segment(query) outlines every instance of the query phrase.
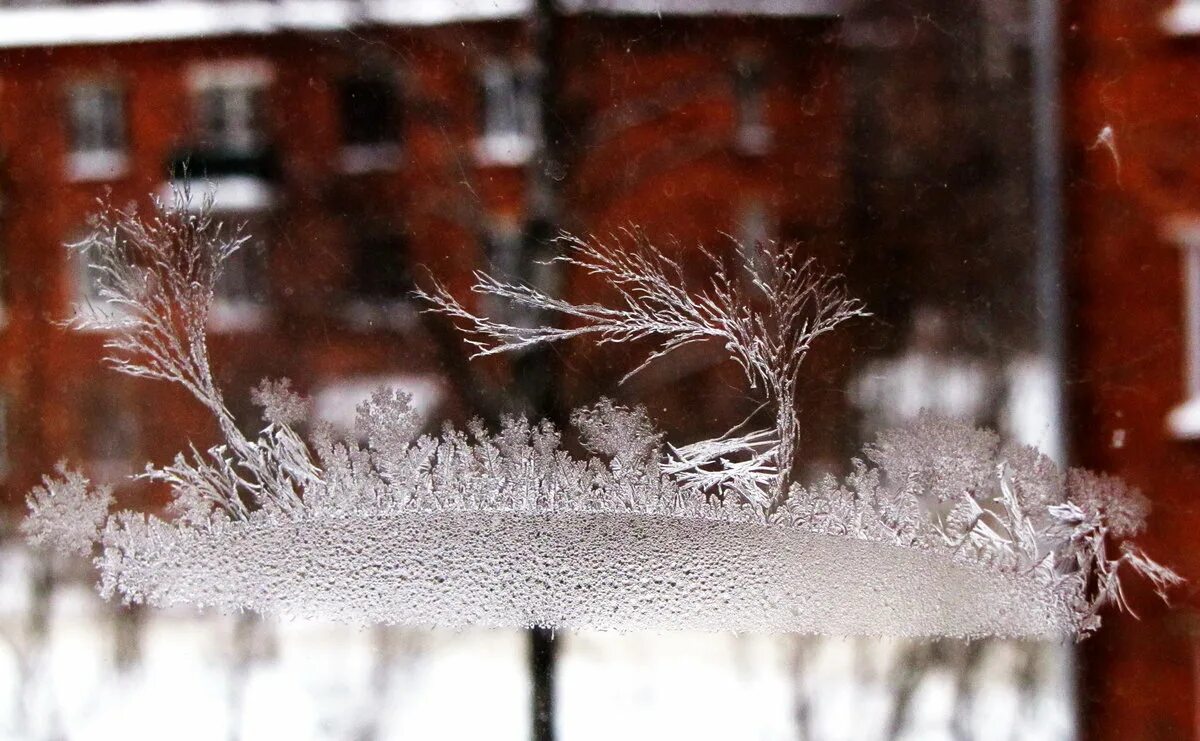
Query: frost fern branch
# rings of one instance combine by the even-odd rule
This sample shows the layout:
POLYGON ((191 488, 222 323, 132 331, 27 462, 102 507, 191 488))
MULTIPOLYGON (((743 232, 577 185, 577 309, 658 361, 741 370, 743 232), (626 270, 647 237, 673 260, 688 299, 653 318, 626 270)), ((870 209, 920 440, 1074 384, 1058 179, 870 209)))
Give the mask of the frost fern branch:
POLYGON ((768 401, 777 407, 774 439, 768 456, 763 455, 764 432, 718 438, 678 452, 684 465, 694 455, 695 469, 736 452, 750 456, 729 466, 724 476, 695 475, 691 481, 712 483, 748 472, 771 477, 766 507, 771 510, 785 498, 800 429, 797 407, 803 361, 815 340, 851 318, 868 315, 860 301, 849 297, 837 279, 820 273, 811 259, 800 260, 795 245, 759 244, 757 259, 750 259, 745 246, 735 243, 740 264, 735 271, 706 249, 699 249, 711 275, 706 285, 692 289, 681 266, 633 229, 606 241, 562 235, 556 240, 564 252, 552 261, 596 277, 616 296, 612 306, 572 303, 531 286, 507 282, 478 271, 472 292, 505 299, 525 309, 557 313, 574 321, 572 326, 516 326, 472 312, 439 283, 417 293, 434 310, 459 321, 472 336, 477 356, 513 351, 583 336, 595 336, 599 345, 649 339, 659 346, 622 381, 674 350, 699 342, 717 341, 740 367, 752 388, 763 388, 768 401))
POLYGON ((129 209, 104 213, 95 236, 81 245, 104 280, 103 296, 115 312, 79 316, 75 323, 109 328, 108 360, 119 372, 180 383, 213 412, 225 441, 204 451, 193 447, 140 476, 171 488, 170 519, 129 511, 110 512, 112 493, 62 465, 30 493, 23 530, 30 541, 96 557, 102 594, 152 604, 182 603, 285 614, 415 623, 796 630, 805 632, 1049 636, 1095 630, 1103 604, 1130 609, 1120 579, 1132 569, 1164 595, 1182 579, 1131 544, 1147 516, 1146 500, 1116 479, 1074 469, 1066 474, 1033 449, 1001 445, 993 433, 929 416, 878 437, 842 480, 830 476, 806 488, 789 480, 801 362, 815 339, 864 310, 789 248, 768 247, 743 278, 706 252, 712 278, 700 291, 686 291, 682 267, 631 232, 625 246, 564 238, 563 264, 599 276, 616 294, 615 306, 577 305, 480 275, 475 290, 505 296, 528 308, 558 310, 582 326, 567 329, 514 327, 474 315, 439 285, 423 296, 474 331, 482 354, 588 335, 604 343, 649 338, 660 343, 647 362, 692 342, 720 341, 778 412, 774 430, 746 430, 749 418, 719 437, 683 446, 666 443, 645 412, 603 400, 570 416, 590 456, 580 460, 563 450, 560 432, 548 423, 506 417, 496 433, 478 424, 429 436, 406 394, 382 388, 360 406, 353 433, 338 437, 328 425, 313 423, 307 440, 295 431, 313 416, 310 404, 285 382, 266 382, 253 394, 266 423, 254 441, 241 433, 213 380, 204 330, 221 265, 244 241, 212 220, 210 197, 195 210, 185 189, 145 219, 129 209), (939 596, 935 609, 908 591, 914 577, 939 596))

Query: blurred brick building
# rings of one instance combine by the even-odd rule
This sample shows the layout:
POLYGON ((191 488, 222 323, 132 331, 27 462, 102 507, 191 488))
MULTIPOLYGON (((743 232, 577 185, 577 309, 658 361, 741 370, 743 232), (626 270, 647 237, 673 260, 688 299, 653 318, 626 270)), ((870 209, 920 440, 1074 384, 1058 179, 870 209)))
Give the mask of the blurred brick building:
MULTIPOLYGON (((248 391, 262 376, 290 376, 334 422, 350 423, 354 402, 380 381, 407 387, 434 420, 479 412, 471 400, 504 393, 505 369, 497 364, 468 364, 458 338, 420 316, 406 294, 424 266, 460 290, 477 267, 513 272, 524 225, 526 188, 536 168, 554 166, 562 205, 558 226, 579 233, 604 233, 635 222, 654 238, 676 237, 685 251, 724 232, 745 238, 809 239, 836 264, 845 191, 843 86, 831 5, 708 1, 653 15, 633 2, 567 3, 548 59, 538 59, 525 2, 348 3, 313 0, 288 4, 256 3, 185 10, 170 3, 0 6, 0 253, 3 257, 3 328, 0 332, 0 388, 4 409, 3 454, 8 498, 15 502, 60 455, 84 463, 101 478, 112 478, 166 457, 207 424, 202 410, 171 388, 118 376, 99 367, 104 336, 56 326, 97 291, 96 276, 62 245, 82 237, 99 198, 148 206, 148 193, 166 194, 187 169, 198 192, 214 185, 221 218, 247 224, 254 240, 223 279, 210 331, 216 367, 235 413, 255 422, 248 391), (545 60, 557 79, 558 162, 538 161, 539 119, 531 110, 531 78, 545 60)), ((736 421, 751 408, 735 372, 700 352, 656 368, 622 390, 614 387, 626 359, 571 350, 562 366, 573 402, 608 393, 630 400, 655 399, 667 430, 693 435, 736 421)), ((818 366, 813 412, 835 420, 846 367, 834 351, 818 366)), ((565 291, 586 294, 589 287, 569 275, 565 291)))
MULTIPOLYGON (((1200 279, 1200 65, 1200 5, 1182 0, 1104 2, 1070 2, 1064 24, 1065 106, 1069 152, 1069 272, 1074 320, 1072 328, 1073 367, 1069 368, 1075 457, 1082 464, 1118 474, 1142 488, 1155 504, 1145 544, 1194 583, 1200 574, 1196 534, 1200 517, 1200 279)), ((1116 616, 1086 647, 1081 698, 1089 738, 1183 739, 1200 735, 1197 670, 1200 665, 1200 627, 1194 621, 1196 602, 1192 585, 1169 611, 1139 586, 1133 598, 1142 620, 1116 616)))

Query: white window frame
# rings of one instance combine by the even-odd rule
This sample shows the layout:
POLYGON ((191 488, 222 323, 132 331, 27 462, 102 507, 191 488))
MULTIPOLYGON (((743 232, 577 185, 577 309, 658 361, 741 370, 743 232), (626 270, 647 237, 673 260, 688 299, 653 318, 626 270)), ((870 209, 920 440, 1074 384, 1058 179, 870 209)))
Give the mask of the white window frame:
POLYGON ((67 176, 73 181, 101 181, 122 177, 128 171, 128 119, 125 89, 119 82, 109 79, 89 79, 71 82, 66 88, 65 103, 68 132, 68 149, 66 163, 67 176), (91 128, 97 137, 109 141, 79 142, 74 134, 80 128, 91 128), (113 97, 106 101, 105 94, 109 94, 113 97))

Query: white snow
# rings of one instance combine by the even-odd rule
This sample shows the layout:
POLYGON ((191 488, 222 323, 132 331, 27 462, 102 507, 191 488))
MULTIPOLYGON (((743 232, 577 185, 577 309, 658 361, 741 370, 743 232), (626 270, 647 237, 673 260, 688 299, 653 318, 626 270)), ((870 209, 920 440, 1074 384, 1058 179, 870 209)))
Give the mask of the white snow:
POLYGON ((708 15, 804 16, 834 16, 843 12, 848 4, 847 0, 562 0, 562 5, 571 13, 587 12, 608 14, 701 16, 708 15))
MULTIPOLYGON (((205 181, 203 185, 204 190, 213 192, 213 213, 249 214, 267 210, 275 204, 275 193, 270 184, 257 177, 249 176, 222 176, 205 181)), ((180 186, 176 183, 167 183, 159 188, 159 197, 165 202, 170 202, 175 191, 180 186)), ((196 197, 188 204, 193 211, 200 211, 204 199, 196 197)))
POLYGON ((1178 0, 1170 9, 1163 14, 1161 22, 1164 30, 1173 35, 1191 35, 1200 34, 1200 0, 1178 0))
POLYGON ((435 375, 398 374, 394 375, 363 376, 336 381, 317 389, 313 395, 315 416, 342 431, 352 430, 360 403, 368 400, 375 391, 381 388, 389 388, 405 392, 411 396, 411 406, 423 420, 428 420, 441 402, 443 391, 435 375))
MULTIPOLYGON (((85 5, 54 4, 0 8, 0 48, 120 43, 242 35, 257 35, 288 31, 330 31, 366 23, 400 26, 419 26, 519 18, 531 9, 532 0, 278 0, 231 0, 227 3, 202 0, 156 0, 149 2, 109 2, 85 5)), ((672 15, 738 14, 783 16, 834 16, 844 4, 844 0, 603 0, 569 0, 564 4, 569 11, 613 14, 672 15)))
POLYGON ((67 172, 70 179, 78 182, 112 180, 123 176, 128 168, 128 158, 125 152, 117 150, 96 150, 83 152, 73 152, 68 155, 67 162, 67 172))
POLYGON ((289 30, 336 30, 360 22, 378 22, 396 25, 430 25, 460 21, 505 19, 518 16, 530 6, 527 0, 365 0, 358 2, 346 0, 283 0, 277 3, 258 0, 236 0, 221 3, 198 0, 158 0, 154 2, 118 2, 89 5, 54 5, 0 9, 0 47, 111 43, 198 38, 215 36, 264 34, 289 30))

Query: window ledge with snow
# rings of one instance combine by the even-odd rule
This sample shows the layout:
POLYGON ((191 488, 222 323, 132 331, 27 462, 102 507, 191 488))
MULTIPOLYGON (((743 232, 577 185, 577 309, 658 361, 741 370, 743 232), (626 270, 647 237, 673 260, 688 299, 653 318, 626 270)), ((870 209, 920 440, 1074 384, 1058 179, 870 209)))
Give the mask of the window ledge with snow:
MULTIPOLYGON (((234 213, 243 214, 256 213, 269 210, 276 204, 277 198, 275 188, 268 182, 258 177, 247 175, 234 175, 213 178, 205 181, 205 191, 212 194, 212 212, 223 214, 234 213)), ((159 197, 165 202, 170 202, 175 192, 183 185, 179 182, 173 181, 160 186, 159 197)), ((188 203, 195 212, 202 208, 203 199, 198 198, 188 203)))
POLYGON ((383 330, 407 330, 412 328, 418 320, 416 308, 411 301, 405 299, 385 300, 375 300, 356 299, 347 302, 341 309, 341 315, 344 321, 358 329, 383 330))
POLYGON ((376 172, 384 172, 396 170, 401 163, 401 148, 395 144, 374 144, 370 145, 349 145, 342 148, 339 154, 339 166, 342 171, 349 174, 362 174, 376 172))
POLYGON ((752 156, 761 156, 770 152, 773 142, 773 134, 771 129, 764 125, 756 125, 739 127, 736 133, 736 143, 738 151, 742 154, 752 156))
POLYGON ((249 300, 224 300, 217 298, 214 302, 208 318, 208 326, 210 330, 227 333, 248 332, 259 330, 265 326, 268 315, 267 308, 261 303, 249 300))
POLYGON ((524 164, 533 156, 535 147, 533 139, 527 135, 515 133, 511 134, 490 134, 477 139, 474 145, 474 151, 477 162, 482 165, 489 166, 518 166, 524 164))
POLYGON ((1200 34, 1200 0, 1179 0, 1161 16, 1162 29, 1168 34, 1178 36, 1187 36, 1200 34))
POLYGON ((88 182, 112 180, 122 177, 128 172, 128 157, 124 152, 113 150, 96 150, 98 151, 76 152, 68 154, 66 171, 69 179, 76 182, 88 182))
POLYGON ((120 328, 127 318, 125 312, 98 299, 86 299, 73 305, 66 319, 67 325, 74 331, 89 334, 107 334, 121 332, 120 328))
POLYGON ((395 374, 391 375, 364 375, 340 379, 317 387, 313 394, 313 413, 315 418, 330 424, 339 432, 348 433, 354 431, 359 407, 370 400, 373 394, 380 388, 391 388, 408 395, 411 407, 418 419, 425 423, 431 420, 441 404, 444 392, 436 376, 429 374, 395 374))
POLYGON ((1200 397, 1193 397, 1173 408, 1167 418, 1167 427, 1169 431, 1175 438, 1183 440, 1193 440, 1200 439, 1200 397))

